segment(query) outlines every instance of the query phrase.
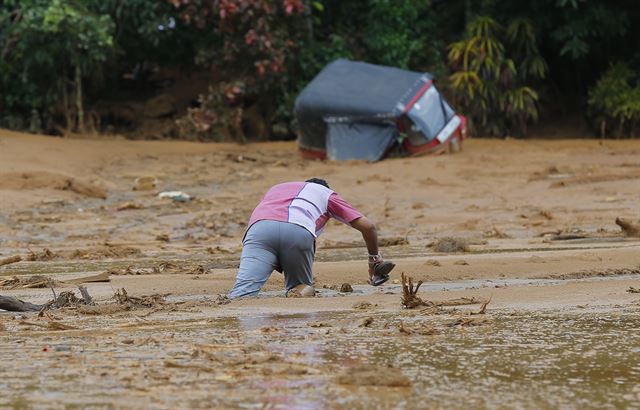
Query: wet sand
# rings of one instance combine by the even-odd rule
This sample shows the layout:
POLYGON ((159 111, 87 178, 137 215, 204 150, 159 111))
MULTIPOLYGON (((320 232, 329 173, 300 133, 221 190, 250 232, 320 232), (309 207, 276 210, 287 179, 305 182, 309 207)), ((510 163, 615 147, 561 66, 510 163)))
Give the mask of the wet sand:
MULTIPOLYGON (((389 159, 376 164, 306 161, 298 158, 294 143, 270 143, 245 145, 111 140, 66 140, 0 131, 0 259, 19 254, 25 260, 0 267, 0 280, 41 275, 57 280, 56 293, 78 290, 64 280, 109 272, 109 282, 84 284, 99 306, 117 305, 112 311, 90 312, 81 307, 52 310, 42 318, 35 313, 0 313, 1 359, 16 365, 2 368, 0 406, 16 408, 82 406, 101 408, 226 408, 233 407, 300 408, 549 407, 578 408, 629 407, 640 400, 640 342, 637 325, 640 295, 626 290, 640 287, 640 240, 624 236, 614 221, 618 216, 639 220, 640 141, 558 140, 469 140, 462 152, 452 156, 389 159), (218 297, 232 286, 246 220, 265 190, 274 183, 324 176, 334 189, 375 221, 388 245, 380 251, 398 264, 390 282, 379 289, 366 285, 366 252, 356 231, 332 222, 319 242, 314 272, 319 296, 311 299, 284 298, 282 276, 274 272, 261 297, 227 303, 218 297), (424 282, 418 295, 434 303, 460 298, 492 299, 483 315, 476 315, 479 304, 410 310, 401 308, 400 272, 424 282), (165 295, 148 306, 119 305, 113 301, 114 291, 124 288, 131 297, 165 295), (436 252, 432 243, 444 237, 465 238, 467 251, 455 253, 436 252), (184 191, 196 199, 183 203, 157 197, 158 191, 184 191), (149 176, 157 185, 145 191, 138 181, 149 176), (337 291, 344 282, 353 286, 351 294, 337 291), (372 381, 367 373, 390 375, 372 381)), ((50 288, 0 289, 0 294, 40 304, 53 298, 50 288)))

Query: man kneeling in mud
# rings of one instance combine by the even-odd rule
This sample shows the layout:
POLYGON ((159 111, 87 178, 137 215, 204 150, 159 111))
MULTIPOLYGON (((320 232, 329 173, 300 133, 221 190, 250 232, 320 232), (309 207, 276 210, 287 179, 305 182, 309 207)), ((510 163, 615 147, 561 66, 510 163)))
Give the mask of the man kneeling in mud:
POLYGON ((303 182, 287 182, 276 185, 269 189, 251 215, 243 242, 243 247, 239 269, 235 285, 229 294, 230 298, 256 295, 270 276, 274 269, 283 273, 288 295, 294 287, 303 296, 314 296, 312 268, 315 252, 315 240, 331 217, 351 226, 361 232, 369 253, 369 283, 375 287, 389 280, 389 273, 395 265, 384 261, 378 251, 377 235, 375 225, 332 190, 324 179, 313 178, 303 182))

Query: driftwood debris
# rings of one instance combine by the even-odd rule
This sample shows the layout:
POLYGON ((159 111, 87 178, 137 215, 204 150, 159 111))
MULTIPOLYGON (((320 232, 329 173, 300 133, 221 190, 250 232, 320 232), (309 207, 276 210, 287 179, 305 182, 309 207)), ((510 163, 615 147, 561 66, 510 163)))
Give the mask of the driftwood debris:
POLYGON ((407 277, 404 272, 401 274, 402 284, 402 307, 408 309, 412 309, 423 306, 430 307, 435 309, 447 306, 458 306, 476 304, 481 304, 480 308, 478 312, 473 312, 474 315, 480 314, 484 314, 487 306, 491 300, 491 297, 488 300, 482 301, 474 297, 464 297, 435 302, 431 301, 426 301, 417 296, 418 291, 423 282, 419 280, 415 286, 411 277, 407 277))
POLYGON ((8 265, 9 264, 16 263, 22 261, 22 257, 19 255, 16 255, 2 259, 0 259, 0 266, 8 265))
POLYGON ((412 309, 417 307, 424 306, 430 307, 435 306, 432 302, 428 301, 424 301, 416 295, 418 291, 423 282, 419 280, 417 284, 414 288, 413 279, 410 277, 406 277, 403 271, 401 275, 403 296, 402 294, 402 306, 407 309, 412 309))
POLYGON ((640 237, 640 222, 635 223, 627 219, 618 217, 615 222, 622 230, 625 235, 629 237, 640 237))
POLYGON ((46 276, 40 275, 34 275, 32 276, 14 276, 10 278, 6 279, 0 280, 0 289, 37 288, 45 288, 49 287, 52 282, 52 279, 46 276))
POLYGON ((90 283, 97 282, 110 282, 110 274, 109 270, 99 274, 72 279, 63 281, 63 283, 72 284, 90 283))
POLYGON ((45 305, 38 305, 23 301, 14 297, 6 296, 0 296, 0 309, 7 311, 16 312, 33 312, 40 311, 45 305))

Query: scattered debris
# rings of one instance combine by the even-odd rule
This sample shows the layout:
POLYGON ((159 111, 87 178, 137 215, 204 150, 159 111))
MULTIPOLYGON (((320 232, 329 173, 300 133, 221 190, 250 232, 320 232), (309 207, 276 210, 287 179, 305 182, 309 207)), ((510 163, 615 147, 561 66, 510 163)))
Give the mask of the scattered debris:
POLYGON ((627 290, 628 293, 640 293, 640 288, 635 288, 630 286, 627 290))
POLYGON ((175 202, 188 202, 192 200, 193 198, 192 196, 184 192, 180 191, 163 191, 165 192, 160 192, 158 195, 159 198, 168 198, 174 201, 175 202))
POLYGON ((25 260, 30 261, 48 261, 58 257, 58 255, 54 253, 49 249, 48 248, 44 248, 40 253, 32 251, 34 250, 29 249, 29 254, 25 259, 25 260))
POLYGON ((353 292, 353 290, 352 286, 348 283, 343 283, 341 286, 339 291, 345 293, 349 293, 353 292))
POLYGON ((85 249, 78 249, 72 252, 70 256, 73 259, 89 259, 112 258, 123 258, 141 255, 141 250, 137 248, 117 245, 107 243, 103 246, 85 249))
POLYGON ((121 288, 114 293, 113 297, 118 304, 126 306, 130 309, 149 307, 153 307, 166 304, 164 298, 170 294, 155 294, 147 296, 143 296, 139 297, 129 296, 125 288, 121 288))
POLYGON ((437 240, 430 245, 433 251, 443 253, 466 252, 469 250, 469 242, 466 238, 452 237, 445 237, 437 240))
POLYGON ((438 260, 432 259, 427 259, 429 260, 425 261, 424 265, 435 266, 441 266, 441 264, 438 260))
POLYGON ((22 261, 22 257, 18 255, 16 255, 2 259, 0 259, 0 266, 2 266, 15 263, 22 261))
POLYGON ((135 191, 146 191, 155 189, 158 183, 157 178, 150 176, 145 176, 143 177, 139 177, 134 180, 134 184, 133 189, 135 191))
POLYGON ((494 226, 489 230, 484 232, 483 235, 484 238, 492 238, 503 239, 507 239, 511 238, 511 236, 500 230, 496 227, 494 226))
POLYGON ((346 385, 373 386, 400 387, 411 387, 411 382, 399 369, 388 367, 384 367, 368 365, 363 365, 356 367, 348 368, 342 371, 335 379, 335 383, 346 385))
POLYGON ((5 289, 32 288, 48 288, 53 281, 54 286, 57 282, 50 278, 46 276, 40 275, 35 275, 31 276, 14 276, 8 279, 0 280, 0 288, 5 289))
POLYGON ((357 309, 364 310, 372 309, 374 306, 373 304, 367 301, 356 302, 352 307, 353 309, 357 309))
POLYGON ((144 207, 143 205, 132 201, 128 202, 126 202, 120 205, 116 208, 117 211, 132 210, 143 209, 144 207))
POLYGON ((208 270, 202 265, 198 264, 181 266, 171 262, 162 262, 155 266, 147 268, 136 268, 129 266, 124 269, 113 269, 107 272, 108 273, 116 275, 139 275, 162 274, 180 274, 199 275, 208 273, 208 270))
POLYGON ((469 265, 469 263, 464 260, 457 260, 452 263, 455 265, 469 265))
POLYGON ((375 320, 371 317, 366 317, 359 326, 360 327, 369 327, 373 322, 375 320))
POLYGON ((450 299, 446 300, 432 303, 436 306, 461 306, 465 305, 478 304, 482 302, 480 300, 473 297, 460 297, 462 298, 450 299))
POLYGON ((615 221, 616 224, 621 227, 622 231, 626 236, 633 237, 640 237, 640 222, 633 222, 627 219, 618 217, 615 221))

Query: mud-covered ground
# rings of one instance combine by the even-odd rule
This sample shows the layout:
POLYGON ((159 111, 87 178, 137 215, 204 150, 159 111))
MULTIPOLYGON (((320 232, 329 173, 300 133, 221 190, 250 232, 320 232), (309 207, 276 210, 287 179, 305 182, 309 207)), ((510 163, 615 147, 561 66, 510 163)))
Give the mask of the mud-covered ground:
POLYGON ((69 292, 80 299, 78 284, 84 285, 96 304, 90 307, 72 298, 67 307, 47 309, 44 313, 0 313, 0 407, 19 408, 485 408, 633 408, 640 400, 640 292, 640 241, 621 232, 615 218, 640 219, 640 141, 469 140, 462 152, 452 156, 390 159, 374 164, 359 162, 338 163, 301 160, 293 143, 238 145, 112 140, 67 140, 0 131, 0 262, 19 256, 21 261, 0 265, 0 294, 40 305, 69 292), (332 222, 319 242, 314 272, 319 295, 313 299, 284 298, 281 274, 274 273, 261 297, 229 302, 223 297, 232 285, 246 219, 264 191, 275 182, 320 177, 378 224, 383 255, 398 263, 390 282, 379 289, 366 285, 366 252, 356 231, 332 222), (424 283, 417 294, 427 305, 403 310, 400 272, 424 283), (182 191, 195 198, 185 203, 157 197, 163 191, 182 191))

